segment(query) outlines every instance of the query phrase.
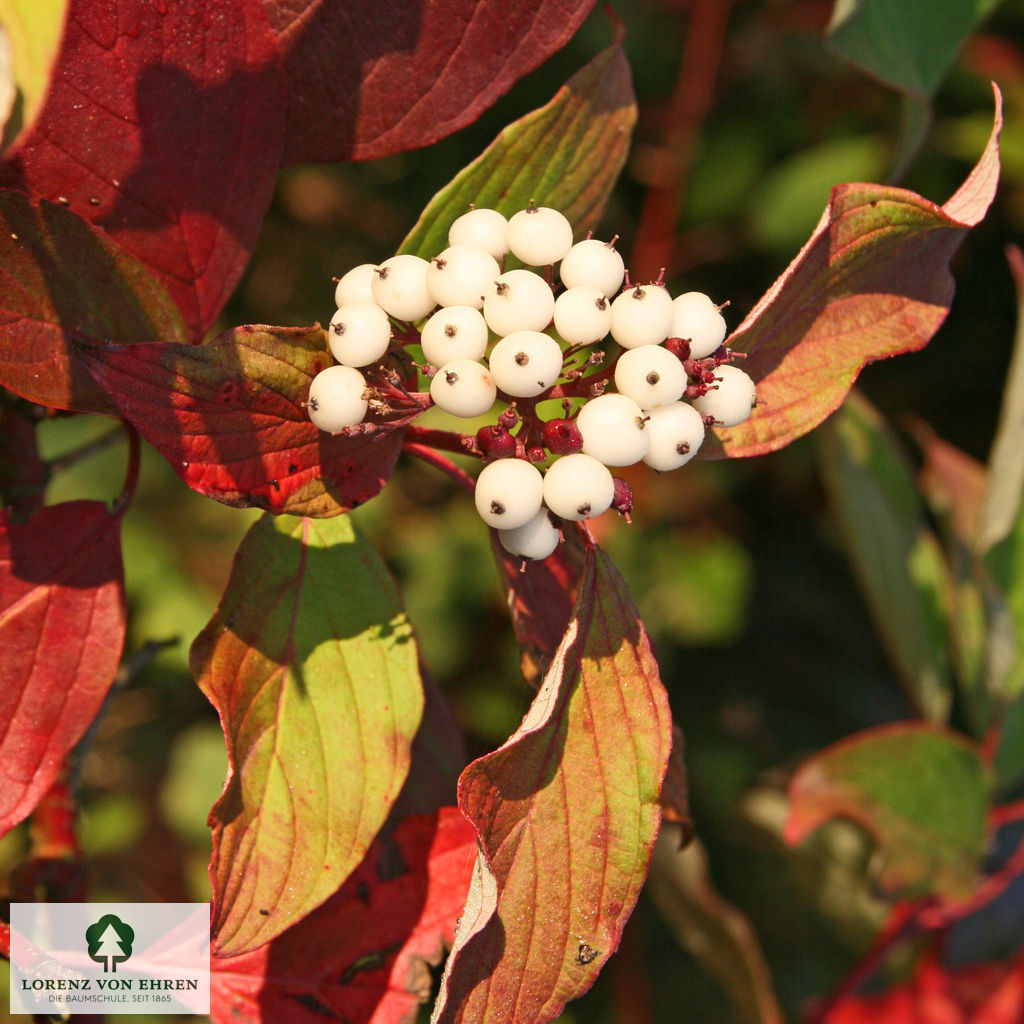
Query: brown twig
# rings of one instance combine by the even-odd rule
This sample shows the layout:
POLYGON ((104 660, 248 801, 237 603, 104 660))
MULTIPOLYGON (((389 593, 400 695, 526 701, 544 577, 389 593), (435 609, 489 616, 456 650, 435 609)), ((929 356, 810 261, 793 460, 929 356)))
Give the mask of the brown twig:
POLYGON ((672 98, 664 119, 664 129, 651 163, 648 188, 641 213, 631 261, 632 276, 637 281, 652 279, 660 267, 666 267, 671 277, 675 267, 674 255, 677 225, 700 132, 711 106, 716 80, 722 59, 727 24, 734 0, 693 0, 683 52, 672 98))

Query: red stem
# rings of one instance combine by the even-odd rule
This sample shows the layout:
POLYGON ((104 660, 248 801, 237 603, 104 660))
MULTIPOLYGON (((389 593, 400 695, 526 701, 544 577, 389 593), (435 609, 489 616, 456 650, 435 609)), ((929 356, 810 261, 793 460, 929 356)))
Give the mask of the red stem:
POLYGON ((112 511, 115 517, 120 517, 127 508, 134 496, 138 483, 140 467, 140 441, 139 434, 127 420, 121 422, 125 430, 128 442, 128 465, 125 482, 121 492, 113 503, 112 511))
POLYGON ((10 952, 11 938, 10 925, 4 922, 0 921, 0 955, 10 960, 10 952))
POLYGON ((76 861, 81 858, 81 852, 75 831, 76 805, 72 791, 69 759, 66 759, 56 779, 35 808, 30 819, 30 835, 32 847, 32 858, 36 860, 57 860, 76 861))
POLYGON ((651 180, 641 213, 631 262, 632 276, 635 281, 652 280, 661 268, 667 268, 669 277, 674 273, 676 230, 697 140, 711 106, 716 78, 721 64, 727 25, 733 0, 693 0, 685 43, 672 99, 662 123, 665 127, 657 148, 651 180))
POLYGON ((402 446, 404 451, 421 459, 437 468, 466 489, 472 495, 475 491, 475 482, 472 477, 445 457, 429 447, 415 442, 405 441, 402 446))
POLYGON ((466 455, 475 453, 475 443, 472 437, 454 432, 422 427, 412 425, 406 428, 406 438, 412 442, 428 446, 432 448, 466 455))
POLYGON ((988 827, 993 830, 1011 823, 1024 820, 1024 799, 991 809, 988 816, 988 827))
POLYGON ((945 927, 975 912, 1001 895, 1024 871, 1024 839, 1015 851, 1000 869, 980 883, 973 894, 969 899, 955 903, 933 905, 922 909, 918 917, 923 928, 934 929, 945 927))
POLYGON ((925 900, 899 904, 891 911, 887 920, 869 947, 842 980, 805 1018, 804 1024, 822 1024, 837 1004, 875 972, 895 945, 920 930, 919 913, 924 908, 925 900))

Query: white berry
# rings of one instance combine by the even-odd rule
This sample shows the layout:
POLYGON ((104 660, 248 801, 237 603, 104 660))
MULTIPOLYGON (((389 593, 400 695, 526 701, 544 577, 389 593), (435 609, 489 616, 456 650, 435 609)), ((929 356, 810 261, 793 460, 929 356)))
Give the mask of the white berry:
POLYGON ((610 297, 620 289, 624 278, 624 264, 621 256, 610 243, 591 238, 576 243, 563 258, 559 268, 560 279, 567 288, 587 285, 599 288, 605 296, 610 297))
POLYGON ((612 318, 610 334, 624 348, 630 349, 644 345, 657 345, 669 337, 673 319, 672 299, 667 290, 659 285, 650 284, 633 287, 622 292, 612 303, 612 318))
POLYGON ((587 345, 600 341, 608 334, 611 324, 611 303, 600 288, 590 285, 577 285, 562 292, 555 301, 553 317, 556 331, 568 344, 587 345))
POLYGON ((387 351, 391 338, 391 323, 387 314, 381 307, 371 302, 353 302, 340 307, 332 318, 328 332, 329 344, 334 358, 341 364, 354 367, 363 367, 379 361, 387 351))
POLYGON ((690 358, 701 359, 710 356, 722 345, 727 332, 726 321, 718 307, 708 295, 693 291, 678 295, 673 301, 673 321, 670 336, 690 340, 690 358))
POLYGON ((507 228, 507 219, 496 210, 485 208, 476 208, 457 218, 450 227, 448 237, 449 245, 466 245, 483 249, 499 261, 508 251, 506 236, 507 228))
POLYGON ((365 263, 351 269, 338 280, 335 293, 335 302, 338 307, 354 302, 373 302, 372 281, 375 264, 365 263))
POLYGON ((551 321, 554 308, 554 296, 548 283, 536 273, 523 269, 514 269, 499 276, 490 286, 484 300, 483 313, 488 325, 496 334, 504 336, 518 330, 543 330, 551 321))
POLYGON ((573 243, 572 226, 566 217, 560 212, 551 208, 532 206, 513 215, 508 221, 507 240, 510 252, 524 263, 534 266, 545 266, 554 264, 567 254, 573 243))
POLYGON ((550 336, 538 331, 524 330, 511 333, 502 339, 494 346, 488 361, 489 367, 496 386, 507 395, 519 398, 536 397, 552 386, 558 379, 562 372, 563 356, 561 346, 550 336))
POLYGON ((557 459, 548 469, 544 477, 544 502, 550 510, 563 519, 576 521, 588 519, 601 514, 610 507, 614 496, 614 482, 610 472, 600 461, 584 453, 574 453, 557 459))
POLYGON ((520 459, 500 459, 485 466, 478 477, 475 490, 475 504, 480 515, 489 526, 505 530, 515 529, 524 525, 534 518, 540 509, 543 497, 544 479, 539 470, 532 464, 520 459))
POLYGON ((713 387, 704 395, 694 399, 693 404, 701 413, 713 417, 716 426, 731 427, 744 422, 750 415, 756 403, 756 393, 754 381, 742 370, 732 365, 721 365, 715 371, 717 387, 713 387))
POLYGON ((641 460, 648 450, 650 441, 646 428, 646 417, 638 404, 624 394, 608 393, 588 401, 581 409, 575 421, 583 439, 582 452, 595 458, 606 466, 623 466, 633 464, 641 460))
POLYGON ((490 410, 496 398, 496 387, 488 370, 481 363, 468 359, 456 359, 441 366, 431 380, 430 393, 435 404, 444 411, 463 418, 471 418, 482 415, 490 410))
POLYGON ((426 284, 426 274, 430 264, 425 260, 412 254, 400 254, 386 260, 375 268, 372 284, 373 300, 389 314, 397 319, 411 322, 426 316, 434 307, 436 303, 426 284))
POLYGON ((678 401, 682 397, 687 385, 687 375, 682 363, 676 356, 661 346, 647 345, 625 351, 618 359, 614 375, 615 386, 618 392, 629 397, 645 410, 649 410, 678 401))
POLYGON ((652 410, 647 425, 647 430, 650 436, 650 447, 643 459, 644 463, 656 471, 663 472, 679 468, 695 456, 705 438, 705 426, 701 414, 690 404, 680 401, 652 410))
POLYGON ((530 560, 540 560, 546 558, 554 552, 561 538, 559 530, 553 525, 547 508, 542 507, 533 518, 523 525, 514 529, 498 530, 498 538, 503 547, 512 554, 518 557, 530 560))
POLYGON ((365 377, 356 369, 350 366, 336 365, 328 367, 317 374, 310 384, 307 407, 309 418, 319 429, 333 434, 362 421, 368 409, 368 400, 363 397, 366 389, 365 377))
POLYGON ((432 260, 426 274, 427 287, 437 304, 443 306, 467 305, 480 309, 483 305, 485 293, 501 272, 498 261, 482 248, 459 245, 455 245, 447 248, 432 260))
POLYGON ((481 311, 469 306, 457 305, 440 309, 427 320, 421 331, 421 346, 425 361, 435 366, 440 366, 455 359, 481 360, 485 354, 489 338, 488 328, 481 311))

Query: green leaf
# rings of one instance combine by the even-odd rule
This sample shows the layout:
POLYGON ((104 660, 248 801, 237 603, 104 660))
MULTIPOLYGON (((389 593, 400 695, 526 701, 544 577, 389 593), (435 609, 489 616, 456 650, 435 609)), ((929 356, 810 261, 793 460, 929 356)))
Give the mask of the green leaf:
POLYGON ((898 180, 920 149, 932 125, 932 98, 964 41, 997 4, 998 0, 867 0, 837 0, 828 30, 828 41, 834 51, 880 81, 901 92, 902 122, 897 152, 890 180, 898 180))
POLYGON ((561 210, 574 226, 578 238, 597 222, 627 157, 637 113, 629 64, 617 43, 596 56, 561 88, 552 101, 505 128, 485 151, 432 200, 399 250, 430 259, 446 247, 449 224, 474 204, 495 208, 507 216, 528 206, 529 200, 561 210))
POLYGON ((727 340, 730 347, 747 353, 743 368, 756 381, 759 402, 748 420, 705 441, 702 451, 710 456, 748 457, 779 449, 814 428, 839 407, 862 368, 869 361, 919 349, 927 343, 947 315, 955 286, 948 265, 969 229, 983 218, 994 195, 999 173, 998 136, 1002 124, 1001 97, 996 88, 996 113, 988 145, 974 169, 952 198, 942 208, 910 191, 867 184, 837 185, 814 233, 794 260, 727 340))
POLYGON ((880 414, 858 392, 852 392, 842 409, 818 431, 819 464, 847 550, 867 596, 868 603, 885 646, 917 710, 931 721, 946 722, 953 699, 948 636, 948 598, 951 581, 939 542, 927 524, 923 504, 916 491, 913 471, 880 414))
POLYGON ((955 899, 968 897, 976 891, 978 869, 988 843, 986 820, 993 780, 977 745, 956 734, 927 723, 899 723, 864 731, 837 743, 806 761, 793 776, 789 787, 790 809, 783 837, 794 845, 822 824, 836 817, 848 818, 866 828, 877 844, 880 867, 878 882, 883 891, 903 897, 931 893, 955 899))
POLYGON ((68 0, 0 0, 0 36, 6 36, 9 46, 15 93, 9 117, 4 118, 5 111, 0 108, 0 153, 4 152, 15 140, 18 135, 33 123, 47 94, 52 70, 58 54, 68 6, 68 0))
POLYGON ((900 91, 928 97, 933 95, 965 39, 997 5, 999 0, 897 0, 837 0, 828 32, 829 43, 839 53, 884 83, 900 91))
POLYGON ((253 949, 280 934, 330 896, 363 858, 398 795, 408 772, 411 743, 422 718, 423 694, 412 633, 387 570, 344 515, 319 521, 266 515, 256 522, 241 544, 221 606, 192 646, 191 667, 198 684, 219 712, 228 747, 230 769, 224 792, 210 814, 215 837, 211 872, 215 896, 214 933, 217 952, 225 956, 253 949))
POLYGON ((620 576, 603 553, 590 548, 572 617, 539 692, 519 729, 502 748, 470 764, 460 780, 459 804, 480 835, 481 851, 433 1017, 436 1022, 486 1021, 490 1024, 542 1024, 557 1017, 567 1001, 586 992, 617 945, 645 878, 660 821, 659 794, 673 740, 667 700, 648 641, 620 576))
POLYGON ((106 234, 61 206, 42 201, 36 207, 21 193, 0 189, 0 383, 30 401, 60 409, 116 413, 116 409, 83 365, 73 346, 76 342, 100 347, 115 343, 133 344, 144 341, 186 342, 188 334, 176 306, 145 267, 107 238, 106 234))

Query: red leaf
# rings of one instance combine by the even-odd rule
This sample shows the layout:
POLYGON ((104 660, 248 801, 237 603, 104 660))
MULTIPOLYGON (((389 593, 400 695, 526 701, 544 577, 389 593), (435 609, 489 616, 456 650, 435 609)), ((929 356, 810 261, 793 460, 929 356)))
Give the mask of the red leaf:
POLYGON ((66 203, 75 213, 105 230, 113 240, 147 266, 166 287, 197 337, 211 325, 240 276, 256 238, 276 180, 283 146, 285 86, 274 37, 259 0, 194 0, 188 3, 73 0, 51 90, 38 121, 0 173, 0 183, 21 189, 33 196, 66 203))
POLYGON ((486 1020, 490 1024, 542 1024, 557 1017, 566 1002, 587 990, 617 945, 645 878, 660 821, 659 792, 672 741, 667 700, 651 650, 621 578, 603 553, 591 549, 571 622, 540 690, 520 728, 501 749, 470 764, 460 780, 460 805, 478 830, 481 845, 471 889, 448 963, 434 1020, 440 1024, 486 1020))
POLYGON ((492 547, 500 570, 517 642, 521 650, 520 665, 527 682, 534 688, 538 687, 564 635, 572 614, 585 556, 581 532, 567 524, 565 531, 565 543, 559 545, 554 554, 547 559, 526 562, 508 552, 499 542, 496 531, 491 531, 492 547))
POLYGON ((1019 1024, 1024 1018, 1024 956, 1005 964, 984 964, 955 969, 945 968, 930 957, 923 961, 911 980, 880 995, 866 996, 850 996, 842 1000, 824 1019, 825 1024, 957 1024, 1019 1024))
POLYGON ((329 1017, 357 1024, 397 1024, 410 1018, 431 993, 427 964, 436 964, 452 940, 456 920, 464 902, 476 845, 475 832, 455 808, 444 808, 437 815, 408 818, 400 824, 389 842, 376 841, 358 868, 336 894, 308 917, 268 944, 244 955, 212 959, 211 1018, 225 1024, 320 1024, 329 1017))
POLYGON ((567 42, 593 6, 593 0, 432 0, 417 4, 334 4, 321 0, 263 0, 284 57, 289 99, 286 160, 290 162, 368 159, 423 146, 470 124, 518 79, 535 68, 567 42))
POLYGON ((125 619, 119 521, 101 502, 79 501, 41 508, 25 522, 12 522, 9 510, 0 510, 0 698, 0 836, 25 817, 53 783, 63 761, 95 717, 114 678, 124 641, 125 619))
POLYGON ((410 401, 387 418, 373 417, 347 435, 330 436, 315 428, 303 407, 312 377, 331 362, 322 328, 278 328, 243 326, 227 332, 205 345, 155 344, 93 348, 81 352, 93 374, 120 411, 167 460, 184 482, 196 492, 230 505, 259 507, 278 513, 328 517, 357 506, 377 494, 390 475, 399 454, 404 427, 423 407, 410 401))
POLYGON ((0 383, 30 401, 56 408, 111 413, 116 409, 90 375, 72 347, 73 341, 99 345, 158 340, 187 341, 185 325, 167 294, 139 262, 108 239, 104 233, 58 205, 43 202, 35 206, 21 193, 0 189, 0 340, 0 383))
POLYGON ((708 454, 736 457, 757 455, 779 449, 814 428, 841 404, 863 366, 870 361, 922 348, 945 320, 955 287, 947 265, 970 228, 980 221, 992 200, 999 171, 998 136, 1002 124, 1001 97, 996 88, 996 115, 989 142, 974 171, 943 208, 907 190, 864 184, 837 185, 813 235, 780 278, 770 288, 726 343, 747 354, 742 367, 756 380, 759 404, 746 422, 719 434, 718 441, 705 446, 708 454))
POLYGON ((919 487, 935 511, 948 517, 954 538, 968 550, 976 540, 985 496, 988 475, 984 464, 942 439, 926 423, 915 421, 910 426, 922 450, 924 461, 919 477, 919 487))

